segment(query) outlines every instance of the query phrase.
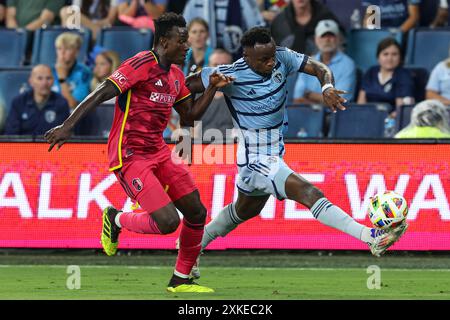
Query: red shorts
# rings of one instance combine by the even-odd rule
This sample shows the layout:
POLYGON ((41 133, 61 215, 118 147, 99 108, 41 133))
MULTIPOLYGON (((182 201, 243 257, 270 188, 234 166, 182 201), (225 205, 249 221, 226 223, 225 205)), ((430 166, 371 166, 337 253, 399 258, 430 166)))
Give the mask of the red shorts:
POLYGON ((151 213, 167 205, 196 190, 197 188, 190 173, 184 164, 177 164, 172 161, 170 149, 168 147, 155 154, 148 156, 133 155, 124 161, 122 168, 113 171, 121 185, 129 197, 133 200, 138 202, 142 209, 151 213))

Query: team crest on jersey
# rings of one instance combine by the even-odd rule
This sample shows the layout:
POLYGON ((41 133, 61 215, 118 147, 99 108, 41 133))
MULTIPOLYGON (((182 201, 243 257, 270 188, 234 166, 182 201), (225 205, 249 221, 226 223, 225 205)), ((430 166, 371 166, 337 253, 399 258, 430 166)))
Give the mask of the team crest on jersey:
POLYGON ((280 71, 276 71, 278 72, 275 72, 273 76, 272 76, 275 82, 280 83, 282 82, 283 78, 283 76, 280 71))
POLYGON ((150 100, 154 102, 159 103, 170 105, 174 103, 176 99, 176 96, 168 94, 155 92, 152 92, 149 98, 150 100))
POLYGON ((132 180, 132 184, 133 186, 138 192, 142 190, 143 186, 143 184, 139 178, 136 178, 132 180))
POLYGON ((56 118, 56 114, 55 111, 49 110, 50 111, 45 112, 45 120, 49 123, 50 123, 54 122, 56 118))
POLYGON ((180 84, 178 80, 175 80, 174 85, 175 85, 175 89, 178 96, 180 89, 180 84))

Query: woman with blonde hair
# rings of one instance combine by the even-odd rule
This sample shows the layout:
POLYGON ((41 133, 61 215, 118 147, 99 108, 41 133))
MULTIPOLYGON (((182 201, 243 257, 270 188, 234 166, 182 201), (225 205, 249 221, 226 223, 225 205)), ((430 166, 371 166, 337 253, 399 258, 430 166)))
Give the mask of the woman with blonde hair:
POLYGON ((209 37, 209 28, 208 24, 204 19, 197 17, 190 21, 187 27, 189 36, 188 41, 190 48, 186 56, 186 59, 184 64, 183 71, 186 76, 200 71, 203 67, 208 66, 209 62, 209 57, 213 51, 212 47, 208 46, 207 41, 209 37))
POLYGON ((96 56, 95 61, 95 66, 93 72, 93 78, 91 82, 90 87, 91 91, 95 90, 97 86, 101 83, 106 80, 107 77, 111 75, 113 71, 119 67, 121 61, 119 55, 114 51, 103 51, 96 56))

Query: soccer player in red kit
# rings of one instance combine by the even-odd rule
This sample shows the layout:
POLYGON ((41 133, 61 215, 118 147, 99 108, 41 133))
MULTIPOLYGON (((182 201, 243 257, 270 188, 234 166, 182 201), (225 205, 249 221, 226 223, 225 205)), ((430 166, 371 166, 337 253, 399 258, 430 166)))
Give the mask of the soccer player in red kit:
POLYGON ((129 197, 141 206, 143 213, 124 213, 110 206, 104 210, 101 242, 106 255, 113 255, 117 252, 119 234, 122 228, 138 233, 149 234, 168 234, 174 232, 181 223, 176 209, 180 210, 184 217, 180 233, 180 247, 174 272, 167 288, 169 292, 214 292, 209 288, 198 285, 190 279, 189 274, 199 254, 206 216, 206 210, 200 200, 200 196, 191 176, 184 166, 172 161, 170 148, 164 142, 162 134, 167 125, 173 107, 177 110, 182 121, 189 124, 202 116, 217 90, 231 82, 233 78, 214 73, 210 78, 211 84, 202 96, 194 102, 186 85, 183 73, 177 66, 183 63, 188 49, 187 41, 188 35, 184 18, 174 13, 166 13, 155 21, 154 48, 150 51, 144 51, 127 60, 104 82, 80 104, 63 124, 48 131, 44 136, 50 144, 49 151, 57 144, 59 149, 70 136, 74 125, 93 108, 117 95, 114 119, 108 142, 109 170, 113 172, 129 197))

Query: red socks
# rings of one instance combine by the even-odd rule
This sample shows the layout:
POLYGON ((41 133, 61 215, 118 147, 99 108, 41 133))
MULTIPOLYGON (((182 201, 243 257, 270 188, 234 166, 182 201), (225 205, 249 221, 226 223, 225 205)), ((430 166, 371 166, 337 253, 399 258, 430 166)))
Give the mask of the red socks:
POLYGON ((198 224, 193 224, 188 221, 184 217, 181 230, 179 237, 180 247, 176 263, 175 270, 174 274, 180 277, 188 277, 195 262, 200 253, 201 249, 201 243, 204 231, 204 223, 198 224))
POLYGON ((161 234, 160 230, 151 215, 146 212, 137 213, 131 212, 133 213, 122 213, 119 218, 120 223, 122 227, 130 231, 143 234, 161 234))

